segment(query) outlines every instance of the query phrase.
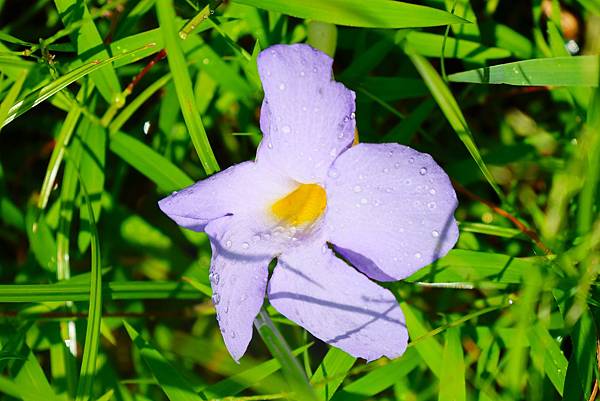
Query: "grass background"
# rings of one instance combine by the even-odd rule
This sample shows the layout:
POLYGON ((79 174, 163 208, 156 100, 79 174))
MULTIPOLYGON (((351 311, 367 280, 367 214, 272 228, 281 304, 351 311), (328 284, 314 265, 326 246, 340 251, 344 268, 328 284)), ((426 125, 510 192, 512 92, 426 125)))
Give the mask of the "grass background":
POLYGON ((513 2, 506 0, 422 0, 419 7, 383 0, 231 0, 222 4, 191 0, 28 1, 0 0, 0 317, 0 400, 265 400, 270 399, 331 400, 594 400, 598 390, 598 353, 600 234, 597 199, 600 170, 600 1, 590 0, 513 2), (335 53, 334 76, 357 93, 357 124, 362 142, 399 142, 431 154, 452 178, 461 202, 456 214, 461 233, 456 250, 402 282, 388 284, 405 311, 412 342, 403 358, 364 363, 318 341, 268 308, 259 318, 261 328, 238 366, 226 352, 216 324, 208 279, 210 251, 206 236, 180 229, 158 210, 156 200, 222 168, 253 157, 259 140, 258 117, 262 94, 255 63, 258 52, 272 44, 306 42, 335 53))

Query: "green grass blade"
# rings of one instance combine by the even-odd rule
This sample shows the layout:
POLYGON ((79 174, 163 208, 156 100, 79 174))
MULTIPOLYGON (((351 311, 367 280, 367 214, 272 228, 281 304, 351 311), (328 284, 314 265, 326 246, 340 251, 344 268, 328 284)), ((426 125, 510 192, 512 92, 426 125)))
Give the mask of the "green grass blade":
POLYGON ((537 324, 532 329, 529 335, 530 343, 537 342, 540 346, 537 348, 543 351, 544 367, 544 371, 547 376, 558 392, 562 397, 563 393, 566 372, 567 370, 568 362, 559 346, 557 342, 546 329, 541 324, 537 324))
POLYGON ((159 22, 164 39, 168 62, 171 71, 183 117, 188 129, 191 138, 199 158, 207 175, 219 171, 219 167, 208 140, 207 135, 199 114, 192 88, 193 88, 188 69, 179 41, 179 39, 175 25, 175 12, 172 4, 172 0, 157 0, 156 6, 159 22))
POLYGON ((94 215, 93 206, 82 177, 80 177, 80 185, 87 208, 91 237, 91 272, 89 288, 89 297, 88 320, 86 330, 82 362, 76 396, 76 401, 84 401, 93 399, 93 384, 96 373, 96 362, 98 353, 100 338, 100 332, 102 316, 102 272, 101 265, 100 244, 94 215))
POLYGON ((138 350, 163 391, 171 401, 202 401, 202 399, 194 390, 190 383, 182 376, 176 370, 164 357, 159 351, 141 337, 135 329, 126 322, 124 322, 125 327, 131 339, 138 350))
POLYGON ((449 123, 465 146, 478 166, 484 176, 501 200, 505 198, 499 186, 496 183, 491 173, 485 164, 482 158, 478 148, 474 141, 473 136, 462 112, 456 100, 447 86, 427 59, 409 49, 407 53, 413 63, 419 72, 449 123))
POLYGON ((572 86, 595 87, 599 86, 600 70, 599 56, 579 56, 577 57, 557 57, 534 59, 486 67, 448 75, 449 81, 485 84, 504 84, 524 86, 572 86))
POLYGON ((332 401, 360 401, 370 399, 375 395, 387 389, 399 380, 406 376, 417 367, 420 361, 419 355, 412 349, 407 349, 407 351, 400 357, 384 365, 378 366, 370 372, 346 385, 342 390, 337 392, 332 399, 332 401))
POLYGON ((72 70, 66 74, 39 89, 29 93, 21 100, 15 103, 10 109, 6 118, 2 123, 2 127, 6 125, 16 118, 38 105, 76 81, 89 74, 116 60, 126 57, 142 49, 138 49, 107 59, 100 61, 96 60, 72 70))
POLYGON ((45 393, 39 393, 35 391, 28 387, 23 386, 16 383, 8 378, 4 376, 0 376, 0 393, 8 395, 24 401, 57 401, 62 400, 56 396, 50 397, 45 393))
POLYGON ((109 134, 112 135, 120 130, 122 127, 141 106, 151 97, 171 80, 171 74, 167 74, 158 79, 146 88, 117 115, 110 124, 108 128, 109 130, 109 134))
POLYGON ((356 358, 349 355, 338 348, 331 347, 328 352, 320 364, 311 378, 311 383, 315 388, 316 393, 320 400, 324 401, 328 401, 335 393, 356 361, 356 358))
POLYGON ((360 27, 383 28, 398 28, 436 26, 450 24, 458 24, 468 22, 443 10, 396 1, 382 0, 371 0, 367 2, 360 0, 332 0, 319 2, 313 1, 291 0, 236 0, 234 2, 285 14, 304 19, 311 19, 334 24, 360 27))
POLYGON ((68 113, 62 125, 57 137, 55 146, 52 152, 41 189, 37 204, 38 208, 42 210, 46 208, 48 201, 56 180, 60 166, 64 157, 67 145, 69 144, 73 133, 81 115, 81 110, 78 108, 72 108, 68 113))
MULTIPOLYGON (((420 340, 412 346, 416 351, 422 360, 424 361, 435 376, 441 377, 442 373, 442 368, 443 348, 435 338, 431 337, 426 337, 420 340)), ((405 316, 406 323, 411 340, 413 341, 427 335, 430 331, 426 326, 422 315, 418 310, 403 302, 401 306, 405 316)))
POLYGON ((318 399, 307 378, 302 367, 292 353, 283 337, 271 320, 266 311, 261 310, 255 320, 254 325, 271 353, 276 359, 280 361, 282 371, 288 382, 293 393, 293 399, 301 401, 317 401, 318 399))
MULTIPOLYGON (((63 22, 66 27, 73 23, 80 23, 79 27, 73 35, 74 40, 79 55, 85 55, 94 50, 104 47, 104 43, 89 12, 85 2, 73 0, 54 0, 55 4, 63 22)), ((119 81, 112 64, 108 63, 101 68, 90 73, 91 78, 106 101, 111 105, 115 100, 116 95, 121 92, 119 81)), ((105 48, 91 57, 105 59, 110 57, 105 48)), ((82 61, 87 62, 92 60, 88 56, 82 61)))
MULTIPOLYGON (((40 302, 89 301, 89 283, 70 284, 68 280, 59 284, 0 285, 0 302, 40 302)), ((113 300, 158 299, 179 299, 198 300, 198 290, 188 284, 180 282, 126 282, 108 282, 103 287, 103 298, 113 300)))
POLYGON ((193 184, 193 180, 184 172, 164 157, 140 141, 131 136, 119 131, 113 134, 110 140, 110 150, 152 181, 164 192, 171 192, 193 184))
POLYGON ((465 374, 465 368, 463 351, 460 336, 460 329, 457 327, 453 327, 446 330, 445 335, 445 342, 442 359, 442 364, 445 368, 441 370, 440 385, 440 390, 438 398, 439 401, 445 401, 449 400, 456 401, 466 401, 465 374))
POLYGON ((2 101, 0 105, 0 121, 5 121, 9 113, 9 110, 16 100, 26 79, 28 74, 28 70, 22 70, 22 71, 2 101))
MULTIPOLYGON (((235 374, 221 381, 206 387, 202 389, 202 393, 208 398, 220 398, 228 396, 234 396, 252 385, 261 381, 280 370, 281 366, 280 362, 276 359, 272 359, 237 374, 235 374)), ((293 356, 297 356, 309 348, 311 344, 309 344, 292 351, 293 356)))
MULTIPOLYGON (((483 63, 488 60, 495 59, 506 58, 511 56, 511 52, 505 49, 493 47, 487 47, 477 42, 464 39, 458 39, 447 36, 444 51, 444 58, 455 58, 467 60, 472 62, 483 63)), ((442 47, 444 36, 431 33, 415 31, 411 31, 406 36, 406 42, 412 48, 420 54, 427 57, 440 57, 442 53, 442 47)))

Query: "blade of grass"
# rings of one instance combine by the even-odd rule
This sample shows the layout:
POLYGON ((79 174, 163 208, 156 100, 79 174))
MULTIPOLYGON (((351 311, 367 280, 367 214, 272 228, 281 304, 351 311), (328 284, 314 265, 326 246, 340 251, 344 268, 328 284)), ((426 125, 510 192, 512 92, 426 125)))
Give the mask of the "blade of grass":
POLYGON ((202 399, 195 391, 192 386, 164 357, 158 350, 142 338, 135 329, 126 322, 123 322, 128 333, 135 346, 138 350, 163 391, 171 401, 202 401, 202 399))
POLYGON ((438 400, 443 401, 449 400, 456 401, 466 401, 465 376, 465 368, 463 351, 460 338, 460 329, 456 326, 445 331, 445 343, 442 356, 442 366, 447 367, 442 370, 440 381, 440 390, 438 400))
POLYGON ((262 339, 273 356, 280 362, 282 370, 294 394, 292 398, 302 401, 317 401, 318 399, 307 378, 302 367, 292 353, 284 338, 271 320, 267 312, 263 309, 259 313, 255 320, 254 324, 262 339))
POLYGON ((332 398, 335 393, 346 377, 348 373, 356 361, 356 358, 349 355, 338 348, 331 347, 311 378, 311 383, 314 387, 318 397, 323 401, 327 401, 332 398))
POLYGON ((396 1, 382 0, 371 0, 367 2, 360 0, 332 0, 320 2, 296 0, 236 0, 234 2, 285 14, 299 18, 316 20, 334 24, 360 27, 383 28, 398 28, 436 26, 450 24, 459 24, 469 22, 443 10, 396 1))
POLYGON ((91 242, 91 272, 89 290, 89 297, 88 320, 86 330, 82 362, 76 396, 76 401, 84 401, 93 399, 93 384, 96 373, 96 363, 100 339, 100 333, 102 314, 102 276, 100 246, 99 238, 94 215, 93 206, 86 188, 83 178, 79 175, 80 185, 87 208, 90 228, 91 242))
POLYGON ((16 118, 33 108, 73 83, 85 76, 112 62, 154 45, 147 45, 147 46, 104 60, 96 60, 70 71, 66 74, 39 89, 25 95, 23 99, 15 103, 10 109, 6 118, 2 123, 2 127, 6 125, 16 118))
POLYGON ((431 93, 450 124, 471 155, 486 179, 501 200, 505 199, 504 195, 484 162, 481 156, 478 148, 474 141, 472 133, 460 108, 450 90, 427 59, 408 48, 407 53, 413 63, 428 87, 431 93))
POLYGON ((552 57, 520 61, 456 73, 449 75, 449 80, 455 82, 464 82, 484 84, 504 84, 526 86, 572 86, 595 87, 599 86, 600 70, 599 56, 579 56, 577 57, 552 57))
POLYGON ((16 100, 26 79, 28 74, 28 70, 23 70, 19 75, 2 101, 0 105, 0 121, 5 121, 9 113, 10 108, 16 100))
POLYGON ((191 138, 199 158, 207 175, 219 171, 219 167, 208 140, 206 132, 200 117, 193 93, 193 86, 189 74, 187 64, 180 46, 178 34, 174 24, 175 20, 175 15, 172 0, 157 0, 156 7, 159 22, 164 39, 168 62, 171 71, 182 113, 191 138))

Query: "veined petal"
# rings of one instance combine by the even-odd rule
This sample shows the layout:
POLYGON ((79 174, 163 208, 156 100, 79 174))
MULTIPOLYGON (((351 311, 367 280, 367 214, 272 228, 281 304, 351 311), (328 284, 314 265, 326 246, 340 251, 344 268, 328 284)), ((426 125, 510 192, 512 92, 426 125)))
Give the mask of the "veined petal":
POLYGON ((430 156, 405 146, 396 144, 360 144, 341 154, 332 167, 336 174, 331 174, 326 183, 328 199, 328 210, 324 220, 328 229, 327 238, 345 258, 366 274, 377 280, 387 281, 403 279, 428 264, 445 255, 457 242, 458 230, 453 214, 457 206, 457 198, 447 175, 430 156))
POLYGON ((268 296, 271 303, 277 310, 289 319, 304 327, 316 337, 349 353, 354 356, 372 360, 385 356, 392 358, 399 356, 406 350, 408 335, 403 314, 395 298, 390 291, 379 286, 335 256, 327 246, 314 243, 292 249, 281 256, 270 280, 268 288, 268 296))
POLYGON ((264 136, 257 153, 257 160, 266 161, 282 172, 301 183, 316 183, 324 181, 329 167, 338 155, 353 143, 355 124, 354 118, 355 104, 355 94, 341 84, 332 80, 332 59, 323 53, 303 43, 293 45, 275 45, 264 51, 258 57, 258 68, 265 94, 261 114, 261 128, 264 136))
POLYGON ((263 212, 275 201, 291 191, 297 185, 271 168, 254 162, 248 161, 233 166, 206 179, 198 182, 161 200, 159 204, 160 209, 178 224, 184 227, 197 231, 203 231, 207 223, 212 220, 226 215, 243 213, 248 214, 263 212))
POLYGON ((253 321, 263 304, 268 275, 269 258, 257 259, 250 260, 222 251, 217 247, 213 246, 210 277, 211 285, 213 292, 213 303, 217 312, 217 318, 224 342, 232 357, 237 361, 243 356, 252 337, 253 321))

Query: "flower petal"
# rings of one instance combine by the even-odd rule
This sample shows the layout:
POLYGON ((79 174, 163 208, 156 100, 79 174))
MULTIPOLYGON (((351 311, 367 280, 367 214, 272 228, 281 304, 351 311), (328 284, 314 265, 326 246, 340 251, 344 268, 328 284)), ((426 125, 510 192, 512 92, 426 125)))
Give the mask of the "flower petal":
POLYGON ((332 80, 332 59, 323 53, 305 44, 274 45, 258 55, 258 68, 265 94, 261 114, 261 126, 264 136, 257 153, 257 160, 266 161, 300 183, 322 182, 330 165, 338 155, 350 146, 353 140, 355 125, 354 117, 355 105, 355 94, 339 83, 332 80))
POLYGON ((454 245, 458 237, 458 230, 453 214, 457 206, 456 194, 447 175, 429 155, 399 144, 360 144, 345 152, 335 161, 326 184, 328 199, 328 210, 325 219, 328 230, 327 239, 334 244, 339 252, 360 270, 374 279, 386 281, 403 279, 424 266, 445 255, 454 245))
POLYGON ((237 361, 243 356, 252 337, 253 321, 263 304, 268 274, 268 265, 271 259, 255 259, 251 261, 226 252, 222 252, 218 247, 213 246, 210 279, 213 292, 213 303, 216 309, 220 329, 226 346, 232 357, 237 361))
POLYGON ((390 291, 379 286, 335 256, 331 250, 324 245, 320 246, 313 243, 290 250, 281 256, 269 283, 268 296, 271 303, 278 311, 291 320, 304 327, 316 337, 347 352, 353 356, 373 360, 384 355, 393 358, 401 355, 406 349, 408 337, 403 314, 395 298, 390 291))
POLYGON ((229 214, 248 213, 260 210, 262 214, 268 205, 291 191, 294 187, 294 183, 271 168, 250 161, 235 165, 204 180, 198 182, 161 200, 159 204, 160 209, 178 224, 195 231, 203 231, 207 223, 212 220, 229 214))

